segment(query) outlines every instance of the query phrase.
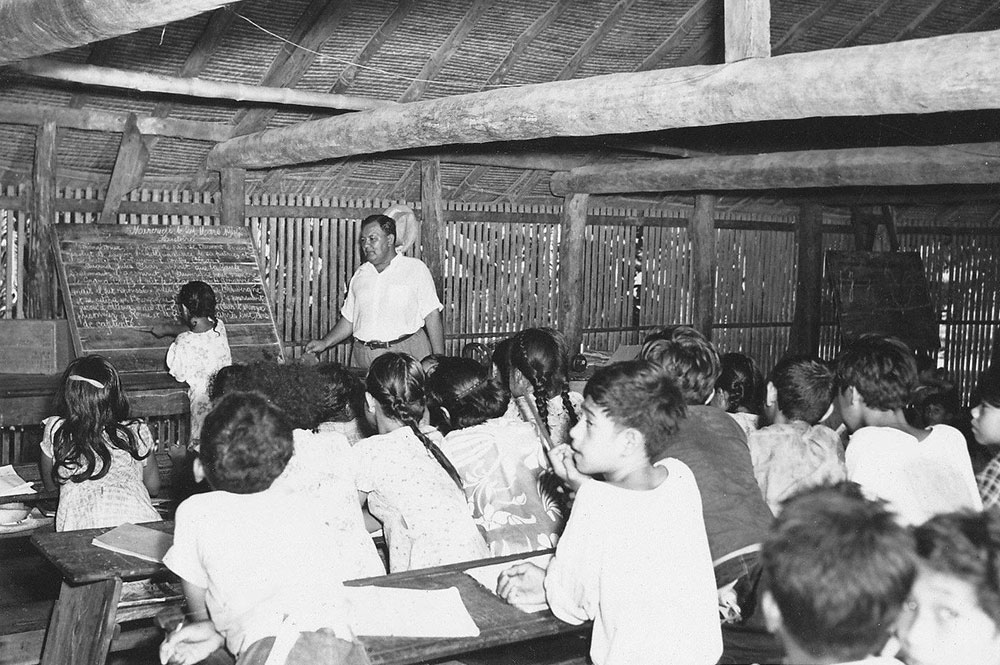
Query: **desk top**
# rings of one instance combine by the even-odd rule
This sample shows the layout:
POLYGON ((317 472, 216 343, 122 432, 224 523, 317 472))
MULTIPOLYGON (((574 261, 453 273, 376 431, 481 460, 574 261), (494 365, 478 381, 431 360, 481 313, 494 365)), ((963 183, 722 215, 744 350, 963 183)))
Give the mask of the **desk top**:
MULTIPOLYGON (((360 637, 374 665, 404 665, 552 635, 587 630, 590 626, 574 626, 558 620, 549 612, 525 613, 504 602, 462 571, 476 566, 524 559, 544 552, 534 552, 523 554, 449 565, 350 581, 345 584, 352 586, 373 585, 402 588, 437 589, 457 587, 465 605, 481 631, 478 637, 455 638, 360 637)), ((30 540, 72 585, 120 577, 125 580, 147 578, 167 571, 162 564, 152 563, 99 548, 91 544, 93 537, 109 530, 104 528, 56 533, 36 533, 30 540)), ((162 531, 172 532, 174 524, 168 521, 145 525, 162 531)))

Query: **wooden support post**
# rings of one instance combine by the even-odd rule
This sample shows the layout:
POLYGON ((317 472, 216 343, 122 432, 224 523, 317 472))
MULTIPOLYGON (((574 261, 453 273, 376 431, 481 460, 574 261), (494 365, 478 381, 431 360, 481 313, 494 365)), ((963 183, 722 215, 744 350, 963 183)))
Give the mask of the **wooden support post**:
POLYGON ((117 607, 120 598, 122 581, 117 578, 72 587, 64 581, 49 624, 41 659, 42 665, 89 665, 105 662, 114 633, 117 607), (81 639, 86 644, 83 649, 80 645, 81 639))
POLYGON ((220 171, 221 205, 221 211, 220 220, 222 225, 245 226, 245 179, 246 173, 244 169, 234 168, 225 168, 220 171))
POLYGON ((725 28, 725 61, 729 63, 751 58, 766 58, 771 56, 770 33, 770 0, 725 0, 724 6, 725 28))
POLYGON ((798 266, 794 313, 787 353, 818 355, 819 348, 821 287, 823 260, 822 239, 822 206, 812 201, 800 205, 799 220, 796 235, 798 250, 797 256, 798 266))
POLYGON ((695 196, 695 205, 688 224, 688 231, 691 244, 692 258, 692 324, 710 340, 714 321, 716 257, 716 230, 714 220, 714 212, 718 197, 714 195, 700 194, 695 196))
POLYGON ((148 161, 148 151, 138 128, 136 114, 130 114, 123 132, 118 152, 98 223, 110 224, 117 222, 118 212, 122 199, 127 193, 140 186, 148 161))
POLYGON ((47 119, 38 127, 34 157, 31 202, 30 206, 32 229, 30 237, 26 271, 28 282, 25 286, 27 304, 26 313, 30 318, 54 318, 57 298, 57 287, 52 250, 52 226, 55 222, 56 170, 56 147, 57 127, 54 120, 47 119))
POLYGON ((585 288, 583 271, 585 231, 589 194, 572 194, 563 200, 562 236, 560 244, 558 282, 559 286, 560 326, 566 337, 571 354, 580 351, 583 338, 583 295, 585 288))
POLYGON ((437 157, 421 161, 421 258, 430 270, 439 297, 444 301, 444 275, 443 256, 444 206, 442 195, 440 172, 440 161, 437 157))

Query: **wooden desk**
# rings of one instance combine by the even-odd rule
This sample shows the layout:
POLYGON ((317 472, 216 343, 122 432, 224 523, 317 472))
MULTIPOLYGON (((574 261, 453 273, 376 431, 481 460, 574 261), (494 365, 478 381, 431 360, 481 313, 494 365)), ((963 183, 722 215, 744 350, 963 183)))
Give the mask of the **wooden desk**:
MULTIPOLYGON (((93 546, 90 540, 109 529, 93 529, 71 532, 35 534, 30 540, 61 573, 64 579, 47 633, 41 661, 43 665, 82 664, 103 665, 109 649, 115 623, 122 581, 146 578, 167 573, 164 566, 119 554, 93 546)), ((531 553, 350 581, 351 586, 373 585, 406 588, 433 589, 456 587, 481 632, 476 638, 440 638, 360 637, 374 665, 403 665, 462 654, 500 645, 518 643, 542 637, 589 630, 589 625, 575 626, 560 621, 547 611, 531 614, 521 612, 498 598, 461 571, 479 565, 516 560, 537 554, 531 553)), ((162 522, 147 525, 159 530, 173 532, 173 522, 162 522)))

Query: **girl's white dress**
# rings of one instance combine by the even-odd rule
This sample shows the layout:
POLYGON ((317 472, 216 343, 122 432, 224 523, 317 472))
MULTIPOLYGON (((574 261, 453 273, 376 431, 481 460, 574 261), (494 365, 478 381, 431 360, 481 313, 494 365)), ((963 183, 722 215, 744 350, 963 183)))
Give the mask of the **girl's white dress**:
MULTIPOLYGON (((143 460, 136 460, 126 451, 108 445, 111 456, 110 468, 104 477, 80 482, 67 481, 60 484, 58 509, 56 516, 56 531, 63 531, 103 527, 161 520, 160 516, 153 506, 148 492, 143 482, 143 467, 147 464, 157 464, 152 451, 154 444, 152 436, 147 426, 139 421, 132 421, 126 426, 137 435, 139 454, 150 454, 143 460)), ((54 460, 53 435, 65 420, 58 416, 52 416, 42 421, 45 428, 40 451, 54 460)))
POLYGON ((208 391, 211 379, 219 369, 233 364, 225 325, 222 320, 218 319, 215 328, 204 332, 195 332, 191 331, 180 333, 168 349, 166 361, 170 373, 176 380, 188 383, 188 394, 190 405, 191 440, 198 440, 204 419, 211 407, 208 391))
MULTIPOLYGON (((354 447, 359 460, 358 490, 368 493, 368 505, 370 513, 382 522, 389 551, 390 572, 397 572, 489 557, 489 551, 470 514, 464 494, 409 427, 403 427, 389 433, 366 438, 354 447)), ((439 446, 443 439, 435 428, 427 428, 423 430, 439 446)))

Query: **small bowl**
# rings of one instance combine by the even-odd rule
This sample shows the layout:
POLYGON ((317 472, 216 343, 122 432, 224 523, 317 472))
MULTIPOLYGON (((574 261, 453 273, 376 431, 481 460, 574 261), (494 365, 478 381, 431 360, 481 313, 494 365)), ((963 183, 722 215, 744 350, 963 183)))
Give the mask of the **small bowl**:
POLYGON ((0 504, 0 525, 17 523, 22 521, 29 515, 30 509, 22 503, 10 503, 6 504, 0 504))

